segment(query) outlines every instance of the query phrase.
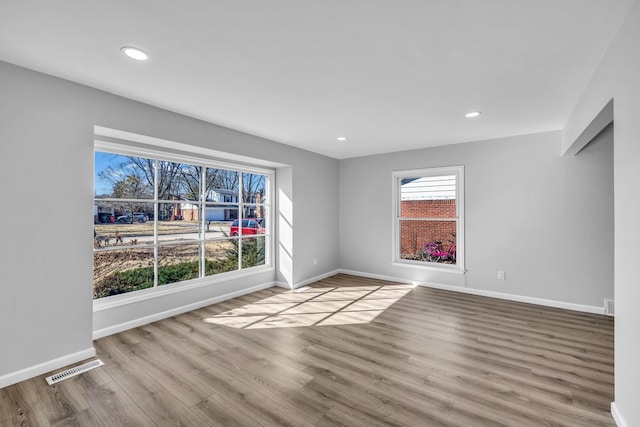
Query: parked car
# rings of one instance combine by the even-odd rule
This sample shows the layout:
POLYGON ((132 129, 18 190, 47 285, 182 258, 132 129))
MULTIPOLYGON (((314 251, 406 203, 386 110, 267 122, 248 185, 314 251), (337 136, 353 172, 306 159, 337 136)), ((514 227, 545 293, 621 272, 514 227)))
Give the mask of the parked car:
POLYGON ((94 221, 96 223, 114 223, 116 220, 114 216, 110 213, 106 212, 108 213, 99 213, 95 216, 94 221))
POLYGON ((132 215, 131 214, 127 214, 120 216, 117 217, 116 221, 119 223, 131 223, 135 222, 142 223, 146 222, 148 218, 146 214, 142 213, 136 213, 132 215))
MULTIPOLYGON (((264 227, 264 218, 247 218, 242 220, 242 234, 246 235, 265 234, 266 230, 264 227)), ((237 219, 232 222, 230 229, 231 236, 239 236, 239 220, 237 219)))

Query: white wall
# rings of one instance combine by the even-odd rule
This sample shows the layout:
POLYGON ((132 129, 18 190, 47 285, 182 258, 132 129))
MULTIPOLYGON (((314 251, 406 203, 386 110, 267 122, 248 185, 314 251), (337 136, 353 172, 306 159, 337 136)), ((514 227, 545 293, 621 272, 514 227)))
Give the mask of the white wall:
POLYGON ((342 160, 340 166, 340 267, 344 269, 395 277, 414 281, 435 283, 601 308, 604 298, 613 298, 613 157, 612 134, 610 129, 575 157, 560 157, 561 133, 552 132, 342 160), (392 171, 454 165, 465 165, 466 259, 467 274, 459 275, 422 269, 393 266, 391 262, 392 230, 392 171), (506 271, 506 280, 497 280, 497 270, 506 271))
POLYGON ((36 374, 38 364, 54 369, 49 362, 75 354, 86 355, 92 348, 92 329, 103 329, 139 318, 273 281, 282 275, 273 271, 250 278, 235 280, 158 299, 92 313, 92 258, 93 134, 95 125, 290 165, 289 185, 295 181, 290 195, 295 225, 292 237, 297 269, 291 279, 294 283, 337 269, 337 233, 331 231, 337 222, 338 164, 336 160, 183 116, 80 85, 0 62, 0 157, 3 163, 0 169, 0 190, 6 202, 19 209, 5 210, 0 242, 0 336, 0 386, 12 381, 21 370, 36 374))
POLYGON ((615 202, 615 293, 616 306, 615 327, 615 403, 611 408, 619 426, 640 426, 640 353, 640 311, 637 306, 640 301, 640 288, 636 266, 640 257, 640 200, 638 191, 640 184, 640 86, 640 1, 635 1, 626 20, 603 59, 600 66, 576 107, 565 128, 563 148, 568 149, 597 114, 612 97, 614 101, 614 121, 615 143, 614 160, 615 202))

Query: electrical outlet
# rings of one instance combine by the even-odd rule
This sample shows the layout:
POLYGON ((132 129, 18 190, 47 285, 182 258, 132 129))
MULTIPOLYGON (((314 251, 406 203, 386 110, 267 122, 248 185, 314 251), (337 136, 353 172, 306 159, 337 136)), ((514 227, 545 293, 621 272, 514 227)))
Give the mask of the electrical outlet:
POLYGON ((506 280, 506 275, 505 271, 498 271, 498 279, 501 280, 506 280))
POLYGON ((313 265, 316 266, 317 264, 317 258, 314 258, 313 261, 313 265))

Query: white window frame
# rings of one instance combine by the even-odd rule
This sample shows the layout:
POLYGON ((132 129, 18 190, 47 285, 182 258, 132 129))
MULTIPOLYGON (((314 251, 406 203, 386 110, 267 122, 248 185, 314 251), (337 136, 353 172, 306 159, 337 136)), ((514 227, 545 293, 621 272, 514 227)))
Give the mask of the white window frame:
MULTIPOLYGON (((211 150, 216 157, 205 155, 202 148, 194 147, 193 152, 187 152, 189 145, 174 143, 166 150, 130 141, 96 136, 94 143, 94 153, 98 151, 121 155, 141 157, 159 161, 166 161, 184 163, 206 168, 216 168, 264 175, 266 179, 265 188, 265 199, 259 204, 268 211, 265 225, 266 232, 257 237, 265 237, 265 260, 263 265, 246 268, 242 268, 242 246, 239 246, 238 269, 231 271, 208 276, 204 276, 204 262, 200 261, 200 277, 186 281, 162 285, 157 284, 157 274, 154 274, 154 286, 150 288, 94 299, 94 311, 168 294, 179 292, 196 287, 206 286, 226 280, 245 277, 274 269, 273 258, 275 245, 273 233, 274 229, 274 206, 275 170, 221 159, 220 153, 211 150), (173 147, 179 147, 179 152, 173 147)), ((242 217, 244 205, 253 206, 257 204, 250 202, 245 203, 240 200, 236 202, 216 202, 196 201, 192 204, 199 206, 200 212, 199 219, 201 230, 206 230, 204 210, 207 204, 230 205, 238 208, 238 217, 242 217)), ((158 241, 158 210, 155 208, 154 229, 154 244, 145 246, 154 249, 154 259, 157 259, 158 248, 167 244, 161 245, 158 241)), ((154 188, 154 198, 141 200, 139 202, 158 204, 173 202, 158 199, 157 192, 154 188)), ((216 239, 204 238, 204 234, 197 239, 188 243, 199 243, 216 239)), ((239 236, 228 238, 242 241, 242 227, 239 227, 239 236)), ((243 180, 239 177, 239 195, 242 191, 243 180)), ((107 201, 111 199, 96 199, 94 194, 93 202, 107 201)), ((157 262, 154 262, 154 269, 157 269, 157 262)))
POLYGON ((465 249, 464 226, 464 165, 456 165, 455 166, 439 167, 397 171, 392 172, 393 221, 392 230, 392 265, 397 266, 434 270, 461 274, 465 273, 465 249), (446 264, 424 261, 407 260, 400 257, 400 223, 404 220, 442 220, 438 218, 401 218, 401 195, 400 186, 403 179, 408 178, 437 176, 456 175, 456 214, 455 218, 456 222, 456 243, 457 247, 456 264, 446 264))

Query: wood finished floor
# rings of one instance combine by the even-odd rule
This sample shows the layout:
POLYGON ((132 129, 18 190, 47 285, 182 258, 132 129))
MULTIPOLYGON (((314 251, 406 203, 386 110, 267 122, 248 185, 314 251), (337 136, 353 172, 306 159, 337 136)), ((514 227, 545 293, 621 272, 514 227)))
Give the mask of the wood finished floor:
POLYGON ((608 412, 613 396, 613 323, 612 318, 424 288, 412 288, 390 282, 339 275, 315 283, 309 291, 294 293, 278 288, 268 289, 95 341, 95 349, 106 365, 49 387, 41 376, 0 390, 0 426, 172 426, 177 425, 200 426, 377 426, 382 425, 441 426, 616 426, 608 412))

